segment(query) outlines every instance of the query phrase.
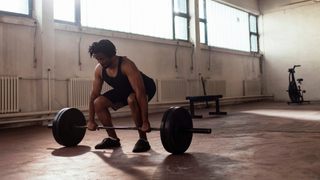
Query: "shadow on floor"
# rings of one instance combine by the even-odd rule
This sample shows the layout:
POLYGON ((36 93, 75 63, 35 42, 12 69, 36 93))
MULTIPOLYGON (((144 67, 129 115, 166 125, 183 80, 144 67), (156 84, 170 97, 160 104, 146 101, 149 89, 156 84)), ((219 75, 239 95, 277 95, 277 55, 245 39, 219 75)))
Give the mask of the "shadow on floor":
POLYGON ((63 147, 58 149, 54 149, 54 150, 51 154, 54 156, 66 157, 70 157, 79 156, 88 152, 91 150, 91 147, 87 146, 79 145, 78 146, 70 147, 63 147))
POLYGON ((145 153, 141 154, 124 154, 122 148, 117 148, 112 152, 92 151, 97 155, 106 163, 112 167, 118 169, 122 171, 126 174, 129 174, 132 179, 143 179, 144 176, 147 179, 151 178, 150 175, 150 171, 146 170, 148 167, 153 170, 155 166, 156 168, 151 179, 218 179, 228 179, 225 174, 227 168, 230 168, 232 166, 236 167, 239 162, 228 158, 216 155, 203 153, 188 153, 177 155, 172 154, 168 155, 160 154, 152 150, 148 151, 148 154, 145 153))

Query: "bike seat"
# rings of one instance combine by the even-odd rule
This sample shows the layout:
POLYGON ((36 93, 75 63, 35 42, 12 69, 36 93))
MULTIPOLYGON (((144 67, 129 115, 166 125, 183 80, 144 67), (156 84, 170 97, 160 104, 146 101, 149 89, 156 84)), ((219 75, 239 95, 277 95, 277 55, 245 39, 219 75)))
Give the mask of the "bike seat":
POLYGON ((300 83, 300 82, 304 80, 301 78, 296 80, 300 83))

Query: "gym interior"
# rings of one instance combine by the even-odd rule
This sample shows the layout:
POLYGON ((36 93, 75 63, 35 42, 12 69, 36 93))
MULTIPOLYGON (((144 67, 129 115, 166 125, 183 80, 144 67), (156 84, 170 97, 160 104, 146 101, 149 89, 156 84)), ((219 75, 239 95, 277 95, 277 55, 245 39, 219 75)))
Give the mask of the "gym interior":
MULTIPOLYGON (((6 1, 0 3, 0 150, 2 156, 0 163, 0 179, 218 179, 224 180, 243 179, 247 180, 266 179, 320 179, 320 133, 320 118, 319 114, 320 102, 318 79, 320 36, 320 2, 316 0, 141 0, 94 1, 84 0, 28 0, 6 1), (192 140, 185 152, 179 154, 167 152, 168 142, 163 142, 162 135, 169 127, 147 133, 151 151, 133 154, 132 149, 139 135, 136 130, 116 130, 121 142, 120 148, 98 150, 93 147, 107 136, 104 129, 86 132, 81 142, 74 147, 65 147, 57 142, 52 128, 48 128, 55 120, 61 109, 71 107, 79 109, 88 121, 88 106, 94 71, 97 61, 89 56, 88 49, 91 44, 102 39, 108 39, 116 45, 117 55, 126 56, 134 62, 140 71, 154 79, 157 89, 155 96, 149 103, 149 120, 153 128, 162 127, 163 119, 171 120, 166 112, 172 107, 183 107, 189 112, 194 128, 210 129, 212 133, 192 133, 192 140), (218 101, 206 100, 192 103, 187 97, 207 97, 211 95, 223 95, 218 101), (191 110, 202 118, 191 117, 191 110), (208 114, 217 111, 217 106, 222 113, 208 114)), ((134 127, 129 107, 124 107, 117 111, 110 110, 114 126, 134 127)), ((104 85, 103 92, 110 89, 109 85, 104 85)), ((174 144, 179 144, 170 136, 174 144)))

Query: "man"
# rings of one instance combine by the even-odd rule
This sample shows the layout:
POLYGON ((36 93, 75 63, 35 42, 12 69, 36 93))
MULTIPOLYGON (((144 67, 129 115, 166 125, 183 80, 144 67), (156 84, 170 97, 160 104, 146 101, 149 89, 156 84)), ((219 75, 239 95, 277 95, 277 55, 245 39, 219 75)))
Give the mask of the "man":
MULTIPOLYGON (((141 132, 139 129, 139 139, 133 148, 133 152, 144 152, 149 150, 150 146, 147 140, 146 132, 150 132, 150 124, 148 118, 148 103, 154 96, 156 89, 154 81, 150 78, 138 70, 138 69, 132 61, 126 57, 118 56, 116 54, 116 49, 113 43, 108 40, 102 40, 94 43, 89 48, 90 57, 94 57, 98 61, 98 65, 95 67, 94 74, 93 88, 90 95, 89 110, 89 121, 87 126, 89 130, 95 130, 95 128, 98 124, 94 121, 96 113, 101 123, 105 126, 113 126, 110 113, 108 109, 109 107, 116 110, 124 106, 129 105, 134 122, 137 127, 142 127, 141 132), (100 94, 104 81, 114 88, 104 93, 105 94, 100 94)), ((104 139, 103 141, 95 146, 96 149, 102 149, 116 147, 120 147, 120 141, 114 129, 108 129, 107 132, 109 137, 104 139)))

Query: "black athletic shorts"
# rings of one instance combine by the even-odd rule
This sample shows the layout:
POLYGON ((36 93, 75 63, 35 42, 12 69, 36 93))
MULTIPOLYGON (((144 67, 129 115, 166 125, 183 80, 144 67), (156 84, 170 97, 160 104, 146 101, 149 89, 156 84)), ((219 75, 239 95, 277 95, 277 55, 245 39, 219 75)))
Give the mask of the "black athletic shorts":
MULTIPOLYGON (((115 111, 123 107, 128 105, 127 99, 130 94, 135 92, 122 93, 121 91, 114 89, 110 89, 112 90, 107 91, 104 93, 102 95, 112 102, 114 105, 114 107, 110 107, 115 111)), ((156 87, 154 81, 154 82, 145 87, 146 88, 146 92, 148 99, 148 103, 154 96, 156 91, 156 87)))

